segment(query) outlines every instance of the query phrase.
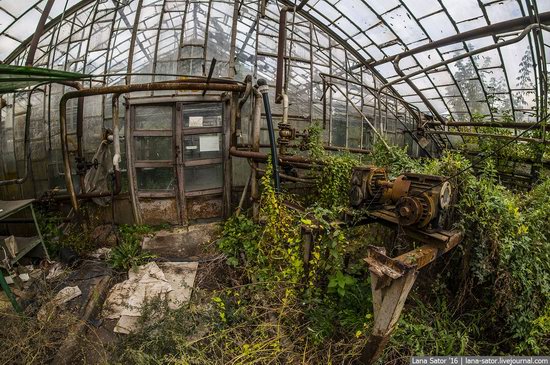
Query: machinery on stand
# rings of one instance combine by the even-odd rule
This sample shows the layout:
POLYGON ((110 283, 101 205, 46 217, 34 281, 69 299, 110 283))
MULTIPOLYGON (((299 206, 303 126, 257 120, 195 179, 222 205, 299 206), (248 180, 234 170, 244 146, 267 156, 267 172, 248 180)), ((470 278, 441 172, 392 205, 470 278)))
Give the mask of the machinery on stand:
POLYGON ((374 327, 360 361, 364 364, 372 364, 379 358, 397 323, 407 297, 414 283, 420 269, 424 267, 459 244, 463 235, 461 231, 453 229, 453 210, 457 194, 449 179, 439 176, 410 173, 403 174, 394 179, 389 179, 385 169, 372 166, 355 168, 352 175, 350 193, 350 204, 353 211, 363 217, 362 223, 378 222, 400 230, 410 241, 424 244, 419 247, 393 258, 387 255, 385 247, 368 246, 368 256, 364 259, 370 270, 374 312, 374 327))

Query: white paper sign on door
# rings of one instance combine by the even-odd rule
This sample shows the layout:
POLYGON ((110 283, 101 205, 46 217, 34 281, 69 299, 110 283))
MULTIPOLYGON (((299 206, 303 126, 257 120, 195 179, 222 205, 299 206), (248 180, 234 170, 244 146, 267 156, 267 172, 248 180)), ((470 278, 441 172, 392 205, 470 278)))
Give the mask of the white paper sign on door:
POLYGON ((219 141, 219 136, 217 135, 205 135, 199 137, 200 147, 200 151, 203 152, 216 152, 220 150, 219 141))
POLYGON ((189 127, 203 127, 203 117, 201 116, 193 116, 189 117, 189 127))

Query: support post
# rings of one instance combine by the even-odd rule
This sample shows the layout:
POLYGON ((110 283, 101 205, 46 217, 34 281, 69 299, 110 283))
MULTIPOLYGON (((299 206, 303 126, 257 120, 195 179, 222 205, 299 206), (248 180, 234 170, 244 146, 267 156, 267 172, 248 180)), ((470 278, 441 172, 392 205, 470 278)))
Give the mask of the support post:
POLYGON ((395 280, 392 280, 387 287, 376 287, 384 282, 383 278, 371 272, 371 281, 373 297, 374 315, 375 322, 373 330, 367 341, 367 344, 363 351, 359 360, 360 364, 370 365, 375 363, 382 353, 398 321, 409 293, 416 279, 418 271, 412 270, 395 280))

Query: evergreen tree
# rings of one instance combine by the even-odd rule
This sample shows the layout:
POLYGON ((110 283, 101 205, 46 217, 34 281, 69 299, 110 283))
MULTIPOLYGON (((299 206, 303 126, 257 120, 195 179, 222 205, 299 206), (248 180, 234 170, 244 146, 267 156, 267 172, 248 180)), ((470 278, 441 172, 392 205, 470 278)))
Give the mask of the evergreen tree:
MULTIPOLYGON (((519 65, 519 73, 516 78, 517 82, 517 87, 521 89, 528 89, 533 88, 533 81, 531 77, 533 70, 533 63, 532 54, 530 48, 528 47, 525 52, 519 65)), ((514 98, 514 103, 516 108, 524 108, 528 106, 528 103, 525 97, 524 91, 515 93, 514 98)), ((522 118, 522 112, 516 112, 516 120, 522 118)))

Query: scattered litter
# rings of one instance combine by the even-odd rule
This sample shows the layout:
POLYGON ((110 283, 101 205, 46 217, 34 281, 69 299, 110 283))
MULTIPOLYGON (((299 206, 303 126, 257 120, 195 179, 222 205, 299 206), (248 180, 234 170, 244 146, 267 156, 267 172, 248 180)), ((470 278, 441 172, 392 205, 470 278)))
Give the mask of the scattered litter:
POLYGON ((56 295, 53 300, 57 305, 60 305, 69 301, 81 295, 82 293, 79 287, 77 286, 73 286, 75 287, 66 287, 59 291, 56 295))
POLYGON ((90 257, 97 259, 103 260, 107 260, 109 257, 111 252, 111 248, 106 247, 102 247, 89 254, 90 257))
POLYGON ((65 273, 64 265, 58 262, 55 262, 49 269, 48 273, 46 277, 47 280, 51 280, 56 278, 60 276, 64 273, 65 273))
POLYGON ((47 314, 54 310, 61 305, 68 302, 82 294, 81 290, 77 285, 72 287, 66 287, 60 290, 52 300, 44 305, 40 309, 38 313, 37 318, 41 321, 45 319, 47 314))
MULTIPOLYGON (((27 282, 30 278, 29 274, 27 273, 23 273, 18 275, 19 279, 23 282, 27 282)), ((5 277, 6 282, 10 285, 14 284, 14 275, 10 275, 5 277)))
POLYGON ((175 309, 186 303, 190 297, 198 266, 198 262, 188 262, 162 263, 158 265, 153 261, 128 272, 128 280, 117 284, 111 289, 104 306, 104 317, 110 319, 118 319, 114 332, 127 334, 136 329, 143 305, 148 301, 155 298, 168 301, 169 308, 175 309))
POLYGON ((7 249, 9 253, 11 258, 15 258, 16 257, 18 252, 19 252, 19 248, 14 236, 12 235, 4 239, 4 244, 7 249))

